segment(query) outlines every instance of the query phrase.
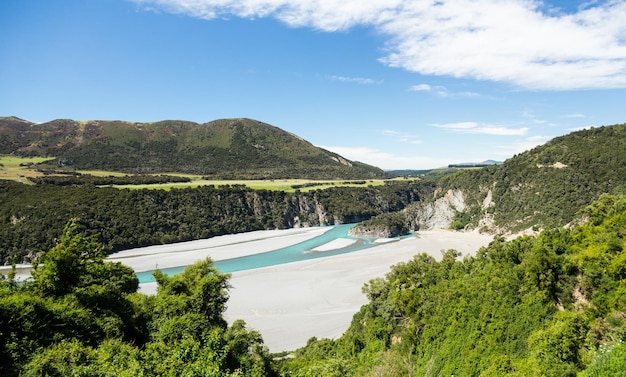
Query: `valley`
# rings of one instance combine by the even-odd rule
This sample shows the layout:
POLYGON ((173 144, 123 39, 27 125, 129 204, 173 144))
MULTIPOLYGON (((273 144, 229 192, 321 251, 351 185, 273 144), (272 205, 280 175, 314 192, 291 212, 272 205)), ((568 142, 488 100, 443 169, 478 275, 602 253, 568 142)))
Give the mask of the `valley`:
POLYGON ((496 165, 416 179, 384 179, 371 170, 345 169, 359 164, 320 151, 308 150, 332 165, 311 170, 310 176, 295 178, 305 166, 299 163, 270 172, 267 166, 244 167, 208 175, 193 173, 200 165, 189 164, 183 173, 172 173, 159 150, 182 146, 158 133, 164 130, 227 130, 207 145, 233 140, 246 148, 261 149, 252 139, 273 140, 286 134, 253 120, 231 120, 203 125, 167 122, 140 126, 158 135, 156 144, 121 144, 117 136, 135 127, 122 121, 107 129, 99 122, 52 121, 53 128, 21 138, 6 132, 28 126, 12 118, 14 127, 2 127, 4 147, 18 147, 4 156, 0 166, 7 179, 0 180, 0 255, 4 264, 32 263, 37 267, 28 281, 20 283, 11 267, 0 282, 0 329, 0 366, 4 375, 19 375, 24 371, 112 368, 141 374, 172 367, 182 352, 190 357, 181 366, 220 370, 221 375, 300 376, 321 375, 366 376, 385 370, 393 376, 416 375, 554 376, 601 375, 626 365, 625 239, 626 219, 626 124, 593 128, 559 137, 496 165), (382 239, 373 247, 341 254, 348 240, 331 240, 315 247, 315 252, 338 255, 222 273, 218 266, 238 256, 274 250, 291 236, 308 238, 324 227, 354 224, 351 236, 382 239), (143 159, 130 170, 89 150, 84 132, 91 127, 109 154, 132 152, 143 159), (232 237, 216 255, 199 242, 221 242, 222 237, 232 237), (153 282, 141 283, 136 272, 153 270, 153 282), (78 138, 54 134, 77 130, 84 133, 78 138), (170 276, 167 267, 187 267, 170 276), (70 154, 96 160, 69 159, 70 154), (70 361, 66 348, 79 357, 70 361))

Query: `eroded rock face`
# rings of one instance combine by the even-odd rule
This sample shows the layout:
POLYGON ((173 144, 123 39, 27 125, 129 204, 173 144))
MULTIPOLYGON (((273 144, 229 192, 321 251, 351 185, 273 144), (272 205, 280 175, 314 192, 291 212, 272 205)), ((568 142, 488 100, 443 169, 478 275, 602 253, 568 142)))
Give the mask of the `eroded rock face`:
POLYGON ((419 203, 411 209, 408 217, 411 218, 411 227, 416 230, 448 229, 458 212, 463 212, 466 208, 465 198, 462 190, 448 190, 444 196, 432 202, 424 203, 419 203))

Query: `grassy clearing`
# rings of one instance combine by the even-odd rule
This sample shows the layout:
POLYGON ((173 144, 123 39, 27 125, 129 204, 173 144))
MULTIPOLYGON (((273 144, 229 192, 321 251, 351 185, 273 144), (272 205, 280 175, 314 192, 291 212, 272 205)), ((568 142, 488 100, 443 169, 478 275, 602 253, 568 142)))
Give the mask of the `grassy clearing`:
POLYGON ((98 177, 103 177, 116 176, 121 177, 129 175, 127 173, 117 172, 106 171, 96 170, 80 170, 75 172, 85 175, 90 175, 98 177))

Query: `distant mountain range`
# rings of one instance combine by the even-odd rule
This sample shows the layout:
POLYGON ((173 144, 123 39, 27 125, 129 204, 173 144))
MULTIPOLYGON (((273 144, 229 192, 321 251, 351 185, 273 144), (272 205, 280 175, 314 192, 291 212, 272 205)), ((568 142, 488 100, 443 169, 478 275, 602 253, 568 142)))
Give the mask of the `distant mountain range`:
POLYGON ((41 156, 50 157, 52 166, 70 167, 82 170, 120 171, 130 173, 155 173, 174 172, 189 173, 225 179, 243 178, 264 179, 286 178, 347 179, 381 178, 386 174, 379 168, 347 159, 335 153, 314 146, 302 138, 271 125, 255 120, 243 118, 217 120, 202 124, 187 121, 169 120, 151 123, 140 123, 121 121, 83 121, 60 119, 38 124, 14 117, 0 117, 0 154, 11 154, 21 156, 41 156))

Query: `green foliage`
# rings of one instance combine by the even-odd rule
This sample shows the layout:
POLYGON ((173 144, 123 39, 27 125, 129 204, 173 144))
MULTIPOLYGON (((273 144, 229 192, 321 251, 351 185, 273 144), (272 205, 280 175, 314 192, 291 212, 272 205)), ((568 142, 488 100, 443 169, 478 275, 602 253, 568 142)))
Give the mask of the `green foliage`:
MULTIPOLYGON (((169 277, 159 271, 154 274, 159 286, 154 306, 154 331, 158 331, 171 328, 177 332, 187 327, 181 326, 184 322, 189 322, 193 326, 193 321, 180 321, 185 314, 190 313, 199 316, 210 326, 227 327, 222 317, 228 297, 227 290, 229 288, 228 281, 230 274, 221 274, 214 268, 210 259, 206 259, 186 268, 183 273, 169 277), (165 324, 173 318, 178 325, 174 326, 165 324)), ((168 334, 162 336, 168 337, 168 334)))
POLYGON ((395 212, 391 213, 385 213, 361 222, 351 229, 351 233, 358 234, 362 236, 370 236, 375 238, 386 237, 395 237, 408 234, 410 230, 407 224, 408 223, 403 213, 399 212, 395 212))
POLYGON ((416 255, 412 261, 395 265, 385 278, 370 281, 363 290, 369 301, 354 317, 351 326, 342 337, 334 341, 312 339, 306 347, 297 351, 296 358, 282 362, 284 376, 306 375, 304 371, 324 371, 340 362, 351 371, 346 375, 427 376, 435 375, 490 376, 539 376, 624 375, 623 341, 626 337, 626 282, 622 267, 626 221, 626 197, 605 196, 582 212, 590 220, 570 229, 547 230, 534 237, 525 236, 509 241, 498 237, 473 257, 458 261, 459 254, 452 250, 445 252, 440 260, 424 254, 416 255))
POLYGON ((592 363, 579 375, 582 377, 622 377, 626 376, 626 346, 622 340, 616 344, 610 344, 600 347, 596 352, 592 363))
MULTIPOLYGON (((143 175, 109 176, 102 177, 79 173, 63 174, 64 172, 51 171, 50 174, 62 174, 60 175, 44 175, 43 177, 31 178, 31 181, 37 184, 50 184, 59 186, 94 185, 102 186, 107 185, 146 185, 157 184, 190 182, 192 180, 188 177, 184 177, 168 175, 143 175)), ((45 170, 44 174, 49 173, 45 170)))
POLYGON ((466 226, 470 224, 471 218, 470 214, 467 212, 457 212, 450 226, 450 229, 455 230, 463 230, 466 226))

